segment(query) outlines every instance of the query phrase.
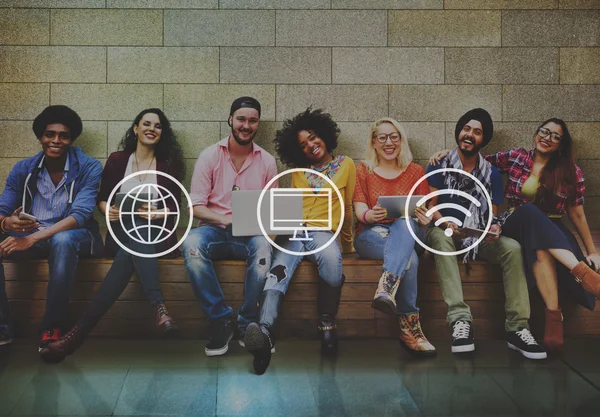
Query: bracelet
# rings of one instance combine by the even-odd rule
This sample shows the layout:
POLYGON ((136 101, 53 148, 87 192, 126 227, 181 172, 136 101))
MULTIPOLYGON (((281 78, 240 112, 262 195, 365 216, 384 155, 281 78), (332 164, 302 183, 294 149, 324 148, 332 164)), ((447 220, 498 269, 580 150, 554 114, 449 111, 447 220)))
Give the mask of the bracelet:
POLYGON ((6 222, 7 217, 4 217, 0 223, 0 229, 1 229, 3 233, 7 233, 10 231, 6 230, 5 231, 4 224, 5 220, 6 222))
POLYGON ((365 224, 367 224, 366 216, 369 211, 371 211, 371 209, 368 209, 363 213, 362 218, 362 222, 365 224))

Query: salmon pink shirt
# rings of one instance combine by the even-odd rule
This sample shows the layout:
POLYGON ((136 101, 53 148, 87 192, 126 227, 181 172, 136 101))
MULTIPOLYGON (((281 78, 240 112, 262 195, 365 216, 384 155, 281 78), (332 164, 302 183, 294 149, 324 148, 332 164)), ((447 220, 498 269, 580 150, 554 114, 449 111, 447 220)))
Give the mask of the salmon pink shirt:
MULTIPOLYGON (((241 169, 237 171, 230 157, 228 146, 229 135, 227 137, 202 151, 196 162, 191 183, 191 197, 193 206, 202 205, 221 215, 232 215, 232 189, 247 190, 262 190, 272 178, 277 175, 277 165, 274 157, 255 143, 251 143, 252 150, 246 159, 241 169)), ((277 180, 271 187, 277 187, 277 180)), ((200 220, 198 226, 203 224, 200 220)))

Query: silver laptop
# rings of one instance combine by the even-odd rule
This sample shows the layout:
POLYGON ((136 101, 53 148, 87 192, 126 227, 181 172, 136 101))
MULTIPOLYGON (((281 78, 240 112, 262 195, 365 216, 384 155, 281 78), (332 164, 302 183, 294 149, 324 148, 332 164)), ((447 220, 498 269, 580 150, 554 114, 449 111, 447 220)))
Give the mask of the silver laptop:
MULTIPOLYGON (((293 235, 296 227, 302 226, 295 219, 301 220, 303 215, 302 198, 277 198, 271 199, 270 191, 266 191, 263 198, 261 206, 261 218, 263 227, 268 235, 293 235), (284 213, 284 220, 278 222, 277 230, 271 230, 271 215, 272 203, 274 213, 279 213, 278 218, 284 213)), ((232 192, 232 232, 233 236, 257 236, 262 235, 257 218, 257 208, 261 190, 241 190, 232 192)))

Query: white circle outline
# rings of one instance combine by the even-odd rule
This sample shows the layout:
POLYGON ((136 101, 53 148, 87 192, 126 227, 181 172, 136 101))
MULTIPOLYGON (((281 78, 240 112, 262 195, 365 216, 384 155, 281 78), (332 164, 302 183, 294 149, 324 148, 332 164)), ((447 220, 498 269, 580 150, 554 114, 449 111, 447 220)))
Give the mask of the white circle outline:
POLYGON ((189 216, 190 214, 188 225, 184 234, 175 246, 169 249, 156 254, 145 254, 134 251, 124 245, 115 235, 110 224, 109 215, 109 210, 105 210, 105 218, 109 232, 117 244, 123 249, 132 255, 147 258, 156 258, 170 253, 180 246, 187 237, 190 232, 193 222, 193 209, 190 195, 182 184, 177 179, 170 175, 156 170, 146 170, 133 173, 123 178, 112 190, 106 204, 110 204, 116 192, 124 182, 139 175, 156 174, 167 178, 177 184, 184 194, 188 202, 189 216))
POLYGON ((328 247, 332 242, 336 240, 342 228, 345 212, 344 201, 338 188, 333 181, 323 174, 317 171, 306 168, 293 168, 282 172, 273 177, 262 190, 257 203, 257 221, 263 235, 271 244, 279 250, 290 255, 299 256, 306 256, 318 253, 328 247), (297 252, 286 249, 274 242, 267 233, 262 223, 261 212, 262 201, 266 192, 270 189, 271 185, 277 180, 284 175, 295 172, 307 172, 315 174, 326 180, 334 189, 341 207, 341 215, 338 227, 332 238, 319 248, 306 252, 297 252))
MULTIPOLYGON (((166 207, 165 200, 168 198, 173 199, 178 211, 177 212, 177 218, 175 223, 179 224, 180 214, 180 208, 178 203, 173 195, 166 187, 156 184, 139 184, 127 193, 132 193, 140 187, 140 189, 135 196, 135 201, 142 201, 137 199, 143 188, 141 187, 146 187, 150 188, 155 187, 159 191, 165 191, 169 194, 167 198, 163 196, 156 199, 150 198, 150 202, 161 201, 166 207)), ((150 220, 148 226, 151 230, 154 228, 158 228, 161 230, 158 238, 149 242, 137 239, 136 237, 128 234, 130 238, 139 243, 146 244, 158 244, 168 239, 175 231, 176 229, 169 231, 165 227, 167 219, 164 215, 163 226, 151 226, 150 220), (165 237, 160 237, 166 229, 167 233, 165 237)), ((123 230, 127 231, 123 222, 122 216, 119 216, 119 221, 123 230)), ((124 198, 119 207, 119 211, 122 212, 126 201, 124 198)), ((135 215, 132 211, 131 216, 133 221, 135 221, 135 215)), ((167 213, 163 208, 162 213, 167 213)))
POLYGON ((419 179, 412 187, 408 195, 405 205, 405 212, 407 215, 405 219, 409 231, 418 244, 425 249, 435 254, 446 256, 456 256, 467 252, 478 245, 486 236, 490 228, 493 218, 492 203, 491 198, 487 190, 480 180, 470 173, 456 168, 440 168, 427 174, 419 179), (484 192, 486 198, 488 203, 488 221, 484 232, 475 243, 468 247, 458 251, 448 252, 444 252, 431 248, 420 240, 413 231, 409 221, 410 219, 409 213, 410 201, 415 190, 422 181, 435 174, 439 174, 445 172, 454 172, 465 175, 474 180, 484 192))

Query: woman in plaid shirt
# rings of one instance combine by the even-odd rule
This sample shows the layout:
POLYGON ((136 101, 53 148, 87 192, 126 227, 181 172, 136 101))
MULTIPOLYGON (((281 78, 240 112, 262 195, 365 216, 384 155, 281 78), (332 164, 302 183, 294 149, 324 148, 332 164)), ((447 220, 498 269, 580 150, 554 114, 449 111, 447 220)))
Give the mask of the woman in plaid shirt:
POLYGON ((583 207, 585 186, 582 170, 575 163, 572 139, 565 122, 554 117, 541 124, 536 131, 534 138, 534 150, 519 148, 486 156, 485 158, 502 172, 508 174, 508 181, 505 191, 509 209, 499 217, 498 221, 502 228, 502 234, 517 240, 521 244, 527 277, 530 287, 537 286, 546 306, 546 320, 544 344, 549 351, 561 350, 563 346, 563 334, 562 315, 559 303, 559 291, 568 293, 576 299, 578 303, 591 310, 595 308, 595 299, 600 297, 600 257, 594 245, 583 207), (587 258, 583 253, 576 239, 561 219, 566 212, 586 247, 587 258))

